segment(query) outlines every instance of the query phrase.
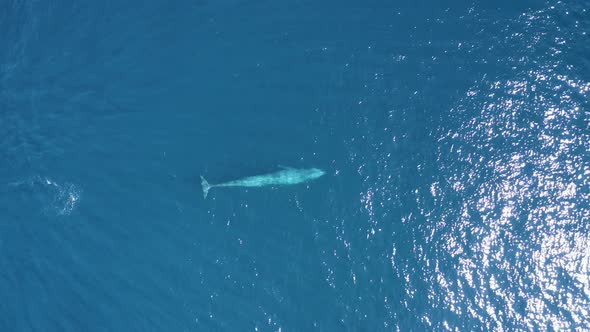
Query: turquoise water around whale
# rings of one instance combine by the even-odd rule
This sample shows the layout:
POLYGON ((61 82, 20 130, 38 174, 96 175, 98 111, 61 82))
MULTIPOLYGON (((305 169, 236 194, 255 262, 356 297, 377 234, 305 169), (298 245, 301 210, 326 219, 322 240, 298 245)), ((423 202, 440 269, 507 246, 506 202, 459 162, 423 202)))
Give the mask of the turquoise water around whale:
POLYGON ((579 1, 300 1, 99 1, 95 2, 7 0, 0 5, 0 331, 257 331, 590 330, 590 41, 590 3, 579 1), (301 185, 264 188, 216 188, 203 200, 200 175, 214 184, 279 170, 278 165, 326 170, 324 177, 301 185))

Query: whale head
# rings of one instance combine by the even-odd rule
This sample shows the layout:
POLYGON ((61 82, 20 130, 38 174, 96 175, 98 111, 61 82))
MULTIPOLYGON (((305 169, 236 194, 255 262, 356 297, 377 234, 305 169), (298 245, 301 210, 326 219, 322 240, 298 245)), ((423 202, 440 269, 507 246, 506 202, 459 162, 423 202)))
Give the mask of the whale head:
POLYGON ((320 177, 326 174, 326 172, 320 169, 316 168, 313 168, 309 169, 309 176, 311 179, 315 179, 320 177))

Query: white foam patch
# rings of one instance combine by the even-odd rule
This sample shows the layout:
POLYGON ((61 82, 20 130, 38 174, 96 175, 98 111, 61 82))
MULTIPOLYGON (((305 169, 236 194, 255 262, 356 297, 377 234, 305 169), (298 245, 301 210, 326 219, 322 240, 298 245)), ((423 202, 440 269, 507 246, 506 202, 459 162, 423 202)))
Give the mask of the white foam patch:
POLYGON ((80 199, 81 192, 76 185, 69 183, 65 183, 61 185, 54 182, 52 182, 56 189, 56 194, 54 198, 52 210, 59 215, 70 215, 75 208, 80 199))
POLYGON ((28 192, 31 196, 31 202, 37 202, 41 205, 40 210, 45 214, 62 216, 71 214, 75 209, 81 197, 81 190, 74 184, 67 182, 60 183, 48 177, 42 176, 34 176, 26 180, 9 183, 8 187, 18 191, 28 192))

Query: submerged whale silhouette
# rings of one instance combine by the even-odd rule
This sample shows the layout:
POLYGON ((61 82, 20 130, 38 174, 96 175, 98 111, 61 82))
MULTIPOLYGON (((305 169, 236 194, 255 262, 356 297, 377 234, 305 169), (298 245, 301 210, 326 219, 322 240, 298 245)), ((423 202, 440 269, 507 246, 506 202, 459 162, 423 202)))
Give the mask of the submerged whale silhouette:
POLYGON ((219 184, 209 184, 205 178, 201 175, 203 194, 205 199, 206 198, 210 189, 216 187, 259 187, 277 185, 291 185, 305 182, 316 179, 324 175, 325 171, 317 168, 303 169, 299 169, 283 166, 279 166, 282 170, 276 172, 263 175, 252 176, 219 184))

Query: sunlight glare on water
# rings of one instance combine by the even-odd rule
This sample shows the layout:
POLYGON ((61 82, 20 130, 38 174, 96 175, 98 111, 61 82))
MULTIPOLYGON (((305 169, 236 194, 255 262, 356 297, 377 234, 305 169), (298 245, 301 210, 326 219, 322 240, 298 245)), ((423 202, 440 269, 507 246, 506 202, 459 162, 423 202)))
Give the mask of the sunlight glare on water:
MULTIPOLYGON (((549 18, 552 12, 540 12, 533 15, 525 15, 512 24, 533 27, 543 26, 548 32, 534 34, 532 48, 552 47, 554 51, 541 58, 535 70, 520 71, 515 78, 490 82, 484 81, 471 89, 453 111, 464 124, 441 137, 440 161, 447 185, 454 191, 445 201, 460 208, 460 213, 447 212, 441 215, 445 231, 440 242, 456 269, 456 273, 442 273, 437 283, 449 293, 445 303, 458 315, 468 315, 483 323, 490 329, 514 326, 524 329, 543 329, 549 327, 558 330, 590 327, 589 315, 590 301, 590 246, 588 194, 590 167, 587 154, 590 149, 590 134, 586 115, 580 110, 587 105, 590 83, 578 77, 570 66, 564 65, 559 49, 572 35, 561 36, 552 42, 547 40, 557 28, 549 18), (471 109, 481 110, 475 117, 468 118, 471 109)), ((524 54, 514 64, 515 71, 531 63, 524 54)))
MULTIPOLYGON (((590 328, 589 312, 590 304, 589 166, 590 135, 586 111, 590 85, 564 57, 569 47, 585 32, 578 26, 567 30, 558 25, 558 18, 569 10, 565 4, 559 3, 554 7, 521 15, 513 19, 488 22, 486 16, 473 11, 460 18, 468 24, 488 23, 493 27, 480 30, 479 42, 463 41, 444 51, 480 64, 496 63, 509 69, 509 73, 496 76, 486 73, 456 100, 435 131, 436 171, 429 169, 428 146, 408 151, 401 148, 417 134, 407 130, 406 123, 415 120, 422 97, 422 91, 411 92, 408 104, 391 104, 387 96, 407 92, 381 72, 395 72, 397 61, 371 77, 368 63, 356 75, 366 79, 364 86, 367 94, 355 107, 361 110, 356 123, 362 134, 347 138, 349 162, 362 181, 357 211, 333 201, 331 209, 339 214, 329 221, 340 244, 334 248, 332 257, 325 255, 326 276, 333 287, 351 295, 344 301, 350 313, 342 322, 361 320, 380 328, 396 327, 403 330, 397 323, 405 315, 420 311, 422 327, 446 330, 514 330, 590 328), (409 179, 432 177, 429 172, 437 173, 428 187, 415 186, 409 179), (381 308, 380 315, 371 317, 370 306, 381 308), (386 119, 373 110, 390 108, 386 119), (427 308, 421 301, 425 289, 427 308), (348 270, 349 279, 339 279, 348 270), (471 59, 472 54, 487 56, 471 59), (392 228, 391 220, 401 226, 392 228)), ((416 61, 426 68, 437 65, 438 59, 404 57, 404 62, 416 61)), ((354 75, 354 67, 346 64, 343 76, 354 75)), ((317 227, 327 235, 327 224, 316 220, 317 227)))

